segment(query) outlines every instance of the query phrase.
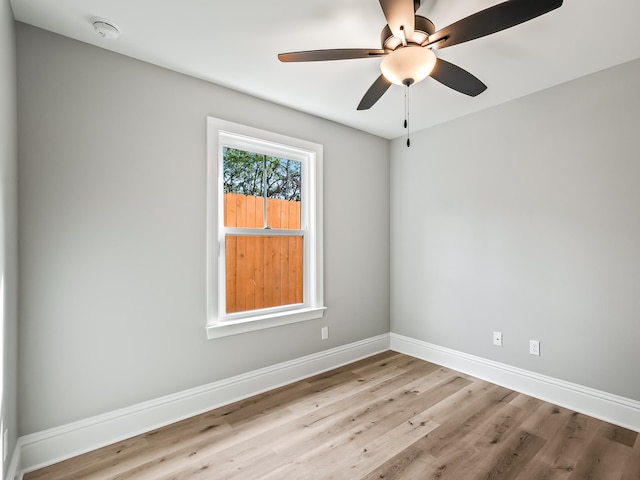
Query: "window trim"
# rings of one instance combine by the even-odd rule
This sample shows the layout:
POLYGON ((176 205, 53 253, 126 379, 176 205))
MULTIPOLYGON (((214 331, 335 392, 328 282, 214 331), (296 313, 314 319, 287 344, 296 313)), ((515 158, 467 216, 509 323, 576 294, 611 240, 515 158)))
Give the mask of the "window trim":
POLYGON ((323 146, 318 144, 227 121, 209 116, 207 120, 207 261, 206 297, 207 301, 207 337, 211 339, 320 318, 324 315, 323 263, 323 204, 322 200, 323 184, 323 146), (304 230, 303 285, 303 303, 232 314, 222 313, 221 308, 225 301, 219 298, 224 292, 224 235, 241 230, 247 232, 252 229, 239 229, 221 226, 219 219, 223 218, 223 193, 220 182, 222 175, 222 145, 302 161, 307 176, 302 193, 303 208, 305 212, 301 219, 301 229, 283 233, 278 230, 260 230, 261 233, 290 235, 304 230))

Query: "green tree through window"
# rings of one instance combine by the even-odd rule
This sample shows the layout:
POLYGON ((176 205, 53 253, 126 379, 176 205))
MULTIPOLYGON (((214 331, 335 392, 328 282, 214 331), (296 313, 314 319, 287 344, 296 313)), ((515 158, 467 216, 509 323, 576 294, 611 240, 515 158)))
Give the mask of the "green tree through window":
POLYGON ((266 197, 271 198, 294 201, 301 201, 301 162, 242 150, 225 147, 223 151, 223 187, 225 193, 233 193, 251 196, 264 196, 266 184, 266 197))

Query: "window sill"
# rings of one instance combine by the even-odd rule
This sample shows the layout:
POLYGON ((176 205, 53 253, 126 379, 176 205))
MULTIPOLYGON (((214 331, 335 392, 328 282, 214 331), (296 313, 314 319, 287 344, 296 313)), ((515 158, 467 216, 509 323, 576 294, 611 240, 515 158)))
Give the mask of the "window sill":
POLYGON ((235 321, 217 322, 212 322, 207 325, 207 338, 210 339, 218 338, 285 325, 295 323, 322 318, 327 307, 313 307, 257 316, 235 321))

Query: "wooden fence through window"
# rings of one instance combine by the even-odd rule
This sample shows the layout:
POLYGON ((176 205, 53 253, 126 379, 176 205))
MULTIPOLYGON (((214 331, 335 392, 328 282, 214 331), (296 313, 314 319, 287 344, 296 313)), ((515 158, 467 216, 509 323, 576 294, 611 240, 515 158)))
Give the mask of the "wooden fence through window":
MULTIPOLYGON (((303 303, 303 240, 301 236, 279 236, 269 235, 269 230, 265 230, 265 234, 260 236, 226 236, 226 312, 231 313, 271 307, 303 303)), ((231 227, 264 228, 264 208, 263 197, 246 196, 240 194, 226 193, 224 197, 224 226, 231 227)), ((274 229, 300 229, 300 202, 268 198, 267 203, 267 225, 274 229)))

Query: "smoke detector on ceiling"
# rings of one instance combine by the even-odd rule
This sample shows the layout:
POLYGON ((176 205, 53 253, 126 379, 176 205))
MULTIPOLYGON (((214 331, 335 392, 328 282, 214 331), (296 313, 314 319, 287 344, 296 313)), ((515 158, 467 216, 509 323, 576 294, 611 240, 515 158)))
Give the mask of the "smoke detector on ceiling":
POLYGON ((90 20, 97 34, 103 38, 108 39, 115 39, 119 36, 120 32, 117 26, 115 26, 113 22, 102 18, 94 18, 90 20))

